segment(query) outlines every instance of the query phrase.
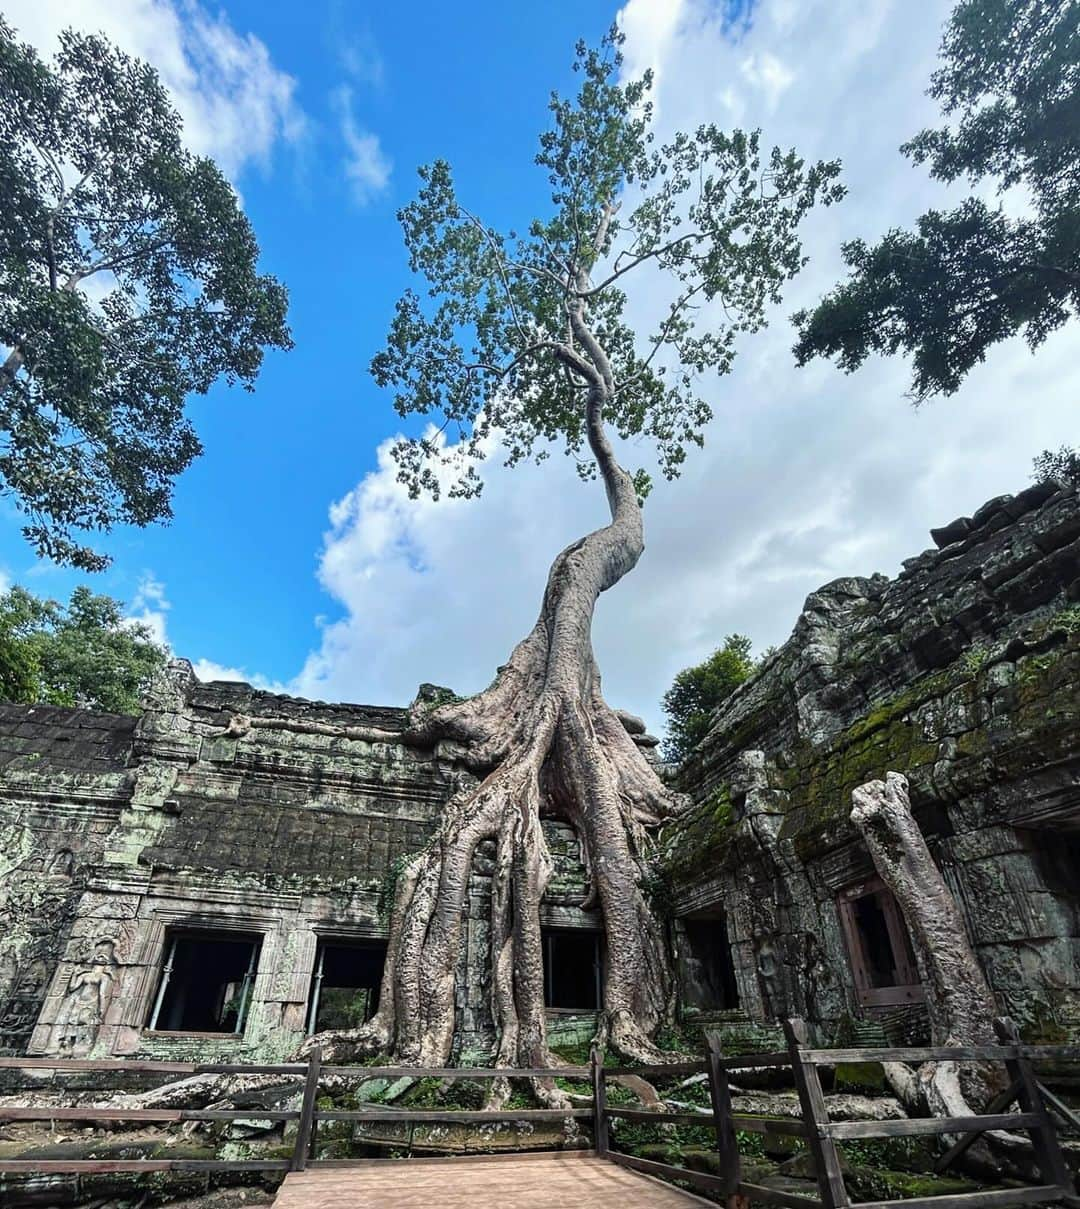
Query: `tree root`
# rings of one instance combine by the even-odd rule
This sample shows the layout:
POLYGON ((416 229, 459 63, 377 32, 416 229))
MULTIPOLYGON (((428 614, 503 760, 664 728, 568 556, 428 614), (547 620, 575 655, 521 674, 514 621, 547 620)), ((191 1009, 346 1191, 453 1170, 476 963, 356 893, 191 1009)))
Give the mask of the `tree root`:
MULTIPOLYGON (((865 840, 878 873, 896 898, 913 939, 927 993, 932 1038, 935 1045, 995 1045, 993 996, 970 942, 958 907, 932 857, 911 810, 906 777, 889 771, 884 782, 875 779, 854 790, 851 818, 865 840)), ((1005 1085, 1000 1071, 986 1063, 931 1062, 922 1064, 917 1071, 903 1064, 885 1064, 885 1078, 912 1115, 955 1117, 976 1115, 1005 1085)), ((967 1169, 983 1168, 1007 1157, 1014 1161, 1031 1147, 1026 1138, 996 1130, 985 1135, 968 1150, 964 1160, 967 1169)))
MULTIPOLYGON (((674 986, 665 934, 646 896, 653 828, 681 808, 681 800, 667 790, 627 730, 638 722, 618 714, 604 701, 591 645, 591 626, 597 598, 635 566, 643 549, 642 519, 634 484, 615 458, 602 424, 610 383, 599 373, 590 379, 585 419, 589 444, 603 478, 612 522, 566 547, 552 563, 538 620, 488 688, 471 698, 433 707, 415 702, 402 732, 260 718, 233 719, 228 732, 241 736, 253 727, 300 729, 366 742, 395 742, 431 748, 443 744, 479 781, 460 790, 445 807, 430 844, 410 861, 395 886, 382 995, 376 1016, 363 1028, 312 1036, 297 1053, 301 1058, 317 1044, 333 1062, 385 1054, 396 1066, 443 1067, 450 1061, 454 1040, 456 971, 473 857, 480 842, 494 841, 496 852, 491 895, 490 1006, 497 1037, 493 1065, 512 1069, 556 1066, 547 1044, 539 907, 554 868, 540 820, 559 817, 575 828, 589 881, 583 908, 599 912, 607 940, 598 1043, 644 1064, 680 1060, 655 1046, 652 1033, 673 1014, 674 986)), ((536 1080, 535 1093, 544 1104, 563 1105, 567 1099, 551 1080, 536 1080)), ((499 1079, 491 1088, 491 1103, 506 1102, 509 1081, 499 1079)))

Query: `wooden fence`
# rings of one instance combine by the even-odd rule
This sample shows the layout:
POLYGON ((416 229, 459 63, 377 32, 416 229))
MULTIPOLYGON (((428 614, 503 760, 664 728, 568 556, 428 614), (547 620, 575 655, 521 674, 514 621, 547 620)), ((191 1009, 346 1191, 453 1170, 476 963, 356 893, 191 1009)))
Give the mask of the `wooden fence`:
POLYGON ((346 1076, 360 1080, 437 1077, 462 1079, 531 1078, 581 1078, 596 1084, 595 1065, 551 1068, 434 1068, 326 1065, 321 1062, 321 1052, 316 1046, 305 1063, 261 1064, 198 1063, 36 1058, 0 1058, 0 1068, 87 1072, 161 1073, 179 1077, 209 1074, 232 1075, 270 1075, 304 1082, 299 1110, 234 1109, 140 1109, 121 1107, 34 1107, 0 1106, 0 1122, 55 1121, 150 1123, 164 1124, 194 1121, 249 1121, 298 1122, 295 1142, 290 1159, 243 1160, 143 1159, 0 1159, 0 1173, 49 1174, 87 1174, 162 1171, 199 1172, 303 1171, 308 1165, 346 1166, 351 1160, 319 1160, 312 1157, 318 1123, 334 1121, 459 1124, 511 1121, 563 1121, 571 1118, 593 1120, 593 1109, 410 1110, 406 1109, 330 1110, 317 1107, 318 1087, 324 1076, 346 1076))
MULTIPOLYGON (((984 1133, 991 1130, 1028 1131, 1042 1184, 960 1194, 855 1203, 854 1209, 986 1209, 1061 1201, 1080 1209, 1080 1202, 1064 1159, 1046 1098, 1030 1064, 1037 1059, 1080 1059, 1080 1047, 1023 1046, 1012 1022, 1001 1018, 995 1025, 1001 1044, 995 1046, 816 1049, 809 1046, 803 1021, 785 1021, 786 1051, 724 1058, 712 1042, 707 1057, 713 1113, 662 1113, 605 1107, 604 1076, 631 1072, 620 1068, 599 1073, 597 1148, 616 1163, 649 1174, 721 1194, 731 1209, 739 1209, 749 1200, 796 1209, 849 1209, 852 1205, 845 1186, 837 1143, 845 1140, 943 1135, 960 1135, 936 1165, 939 1171, 952 1163, 984 1133), (982 1114, 962 1117, 832 1122, 829 1116, 819 1072, 820 1066, 844 1063, 895 1062, 918 1064, 929 1061, 1004 1062, 1010 1086, 982 1114), (716 1176, 608 1151, 605 1117, 699 1125, 711 1122, 715 1128, 719 1167, 716 1176), (805 1139, 814 1163, 819 1196, 813 1198, 743 1180, 735 1131, 781 1134, 805 1139), (791 1067, 803 1119, 775 1120, 734 1113, 727 1075, 733 1069, 791 1067), (1005 1111, 1018 1101, 1019 1110, 1005 1111)), ((1048 1101, 1068 1123, 1080 1126, 1075 1114, 1053 1096, 1048 1101)), ((672 1071, 661 1066, 634 1070, 644 1076, 672 1071)))
POLYGON ((324 1066, 317 1048, 306 1063, 255 1065, 26 1058, 0 1058, 0 1068, 162 1073, 175 1075, 220 1074, 278 1075, 304 1082, 299 1110, 140 1109, 87 1107, 0 1107, 0 1121, 70 1120, 163 1123, 193 1121, 296 1121, 297 1131, 291 1158, 271 1160, 194 1160, 190 1159, 88 1160, 52 1159, 0 1160, 0 1173, 50 1173, 300 1171, 309 1166, 347 1166, 352 1160, 313 1158, 318 1123, 332 1121, 457 1124, 515 1121, 592 1120, 596 1154, 633 1170, 719 1194, 731 1209, 744 1209, 748 1200, 796 1209, 850 1209, 837 1143, 853 1139, 959 1135, 937 1164, 939 1171, 949 1166, 987 1130, 1028 1131, 1042 1184, 953 1195, 858 1203, 854 1209, 985 1209, 1061 1201, 1080 1209, 1080 1202, 1065 1163, 1051 1112, 1080 1130, 1080 1119, 1040 1085, 1030 1064, 1036 1059, 1080 1059, 1080 1047, 1022 1045, 1013 1024, 1004 1018, 996 1023, 1000 1044, 992 1046, 817 1049, 808 1045, 805 1025, 796 1019, 785 1023, 787 1049, 772 1053, 724 1056, 712 1038, 704 1061, 641 1067, 606 1067, 595 1050, 589 1066, 526 1069, 324 1066), (1010 1084, 982 1114, 966 1117, 832 1122, 829 1117, 818 1068, 841 1063, 900 1062, 915 1064, 929 1061, 1002 1062, 1010 1084), (423 1077, 485 1080, 507 1078, 573 1078, 591 1081, 592 1106, 579 1109, 422 1110, 408 1109, 327 1110, 317 1107, 318 1086, 324 1076, 376 1079, 423 1077), (611 1119, 713 1127, 718 1157, 718 1174, 709 1174, 624 1154, 611 1147, 611 1119), (816 1167, 817 1198, 744 1181, 736 1134, 740 1131, 804 1138, 816 1167), (662 1112, 608 1105, 607 1080, 618 1076, 667 1077, 708 1072, 711 1112, 662 1112), (731 1070, 790 1067, 800 1103, 801 1119, 774 1119, 734 1112, 728 1076, 731 1070))

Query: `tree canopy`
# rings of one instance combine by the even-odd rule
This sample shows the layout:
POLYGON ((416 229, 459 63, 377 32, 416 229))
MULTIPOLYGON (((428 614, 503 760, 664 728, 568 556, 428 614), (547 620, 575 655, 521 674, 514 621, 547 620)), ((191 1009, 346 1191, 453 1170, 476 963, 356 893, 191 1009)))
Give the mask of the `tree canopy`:
POLYGON ((681 762, 708 733, 713 712, 754 670, 755 663, 751 655, 751 640, 744 635, 732 634, 705 661, 680 671, 662 700, 662 707, 668 719, 668 732, 664 745, 664 758, 672 762, 681 762))
POLYGON ((1037 482, 1056 480, 1070 484, 1080 485, 1080 450, 1062 445, 1057 451, 1045 450, 1033 460, 1033 477, 1037 482))
POLYGON ((65 32, 55 62, 47 64, 0 19, 0 346, 7 356, 0 368, 0 489, 28 516, 24 534, 41 555, 96 571, 108 560, 75 539, 76 531, 106 531, 119 522, 141 525, 169 518, 173 481, 201 450, 184 410, 186 396, 205 393, 217 379, 252 385, 267 347, 289 348, 286 291, 276 280, 257 271, 258 246, 234 191, 212 161, 188 153, 181 140, 181 121, 153 68, 122 53, 102 38, 65 32))
POLYGON ((909 353, 913 361, 913 399, 955 392, 965 376, 996 343, 1021 332, 1032 350, 1076 313, 1080 300, 1080 5, 1074 0, 960 0, 948 23, 929 94, 941 103, 948 125, 919 133, 901 150, 941 181, 993 182, 999 198, 995 205, 974 194, 949 211, 932 210, 918 218, 914 230, 893 230, 873 246, 858 238, 844 245, 843 255, 852 273, 817 305, 794 316, 800 332, 794 353, 800 365, 819 355, 835 356, 846 371, 857 369, 871 353, 909 353), (1018 218, 1000 197, 1014 188, 1030 200, 1018 218))
MULTIPOLYGON (((422 169, 419 196, 400 213, 412 269, 427 282, 425 291, 408 290, 398 303, 385 350, 375 357, 371 369, 379 384, 392 387, 399 415, 427 417, 431 426, 396 446, 401 478, 412 491, 472 496, 481 489, 476 464, 500 441, 508 464, 547 456, 546 442, 561 439, 586 478, 595 474, 595 462, 586 455, 586 396, 596 382, 604 389, 604 418, 623 438, 642 437, 656 449, 663 474, 675 477, 690 445, 700 445, 712 412, 701 378, 709 371, 730 371, 737 334, 762 327, 767 306, 805 262, 796 230, 809 207, 840 198, 837 162, 807 165, 792 151, 761 151, 759 132, 723 132, 711 124, 654 145, 649 74, 637 81, 621 81, 620 33, 612 29, 598 50, 578 44, 575 68, 582 82, 576 98, 551 97, 552 126, 541 137, 537 161, 550 185, 550 209, 521 232, 495 230, 459 201, 449 165, 442 160, 422 169), (652 296, 663 299, 662 315, 651 331, 635 331, 627 314, 629 275, 649 266, 652 296)), ((649 487, 643 472, 635 478, 641 496, 649 487)))
POLYGON ((124 618, 121 603, 105 595, 96 595, 83 585, 75 589, 66 607, 53 600, 37 597, 18 585, 0 595, 0 694, 5 700, 97 709, 115 713, 137 713, 142 694, 168 657, 165 648, 154 642, 147 625, 124 618))

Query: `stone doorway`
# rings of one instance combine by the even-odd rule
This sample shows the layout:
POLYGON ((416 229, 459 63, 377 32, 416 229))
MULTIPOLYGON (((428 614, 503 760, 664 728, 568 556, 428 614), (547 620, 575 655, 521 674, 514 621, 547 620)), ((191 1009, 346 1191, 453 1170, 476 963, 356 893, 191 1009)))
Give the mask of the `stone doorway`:
POLYGON ((602 1006, 603 988, 603 941, 601 932, 582 929, 544 929, 542 930, 545 1006, 556 1011, 594 1012, 602 1006))

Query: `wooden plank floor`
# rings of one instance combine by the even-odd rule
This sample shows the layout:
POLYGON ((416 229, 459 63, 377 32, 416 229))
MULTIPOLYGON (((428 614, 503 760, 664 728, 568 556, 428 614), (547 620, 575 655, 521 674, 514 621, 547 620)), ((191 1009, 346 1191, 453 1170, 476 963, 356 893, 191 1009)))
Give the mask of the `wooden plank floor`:
POLYGON ((608 1209, 680 1209, 712 1203, 589 1154, 555 1153, 548 1155, 479 1156, 431 1160, 378 1159, 346 1167, 317 1167, 287 1176, 276 1197, 274 1209, 474 1209, 478 1204, 488 1209, 608 1209))

